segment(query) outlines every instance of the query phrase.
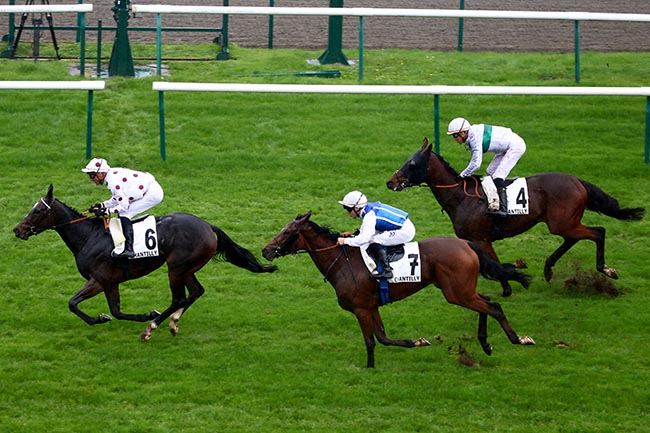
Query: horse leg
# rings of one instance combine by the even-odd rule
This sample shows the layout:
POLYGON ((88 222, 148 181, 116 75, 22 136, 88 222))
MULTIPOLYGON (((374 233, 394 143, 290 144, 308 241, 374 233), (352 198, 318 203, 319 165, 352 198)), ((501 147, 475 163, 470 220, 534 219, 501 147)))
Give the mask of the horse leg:
MULTIPOLYGON (((488 343, 487 338, 487 314, 485 313, 479 312, 478 335, 478 339, 484 351, 487 355, 491 355, 492 351, 492 346, 488 343)), ((489 302, 489 297, 479 294, 480 297, 489 302)))
POLYGON ((552 268, 561 257, 573 246, 578 242, 578 239, 568 238, 564 238, 564 242, 549 256, 545 262, 544 271, 544 275, 546 282, 550 281, 553 275, 553 272, 552 268))
POLYGON ((151 313, 145 314, 128 314, 121 311, 120 295, 119 290, 119 285, 114 283, 104 290, 104 293, 112 315, 119 320, 126 320, 139 322, 143 322, 156 318, 160 313, 154 309, 151 313))
POLYGON ((172 301, 169 307, 152 320, 142 333, 141 336, 141 341, 147 341, 151 338, 153 330, 154 330, 166 319, 179 310, 184 309, 186 305, 185 285, 184 284, 185 278, 177 272, 170 270, 169 273, 170 288, 172 293, 172 301))
POLYGON ((172 335, 175 336, 178 334, 178 322, 180 318, 189 307, 200 297, 205 293, 205 290, 198 280, 194 274, 188 277, 185 283, 189 293, 186 303, 185 307, 178 310, 173 313, 170 317, 169 329, 172 335))
POLYGON ((104 290, 103 286, 92 277, 69 301, 68 305, 70 310, 85 322, 90 325, 94 325, 104 323, 110 321, 111 317, 103 313, 96 318, 90 316, 79 309, 78 304, 93 297, 104 290))
MULTIPOLYGON (((491 242, 487 241, 475 241, 475 243, 479 245, 488 255, 490 257, 496 261, 500 263, 500 261, 493 247, 491 242)), ((502 287, 502 294, 505 298, 512 294, 512 288, 507 280, 503 279, 504 280, 499 280, 502 287)))
POLYGON ((367 353, 367 368, 375 368, 375 363, 374 351, 376 344, 374 334, 374 327, 372 314, 369 310, 355 309, 354 312, 360 326, 363 335, 367 353))
POLYGON ((407 339, 399 340, 395 340, 390 338, 386 335, 383 323, 378 309, 373 309, 372 314, 374 325, 374 332, 377 339, 381 344, 389 346, 397 346, 410 348, 412 347, 427 346, 431 345, 429 341, 423 337, 416 340, 407 339))

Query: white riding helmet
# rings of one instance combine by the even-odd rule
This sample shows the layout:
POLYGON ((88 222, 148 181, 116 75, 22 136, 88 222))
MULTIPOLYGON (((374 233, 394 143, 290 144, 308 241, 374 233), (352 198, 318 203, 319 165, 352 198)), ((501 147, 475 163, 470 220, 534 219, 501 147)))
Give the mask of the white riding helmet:
POLYGON ((109 171, 110 167, 106 160, 102 158, 93 158, 81 171, 85 173, 105 173, 109 171))
POLYGON ((455 133, 459 133, 459 132, 468 130, 471 126, 470 122, 466 118, 459 117, 450 121, 448 128, 447 135, 451 135, 455 133))
POLYGON ((355 208, 364 208, 368 201, 365 195, 359 191, 352 191, 345 195, 342 201, 338 201, 338 203, 344 206, 355 208))

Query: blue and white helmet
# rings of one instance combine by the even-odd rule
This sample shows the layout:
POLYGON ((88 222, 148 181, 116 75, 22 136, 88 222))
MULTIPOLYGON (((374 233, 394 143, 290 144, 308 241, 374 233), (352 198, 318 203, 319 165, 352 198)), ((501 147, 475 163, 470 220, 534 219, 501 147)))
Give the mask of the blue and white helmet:
POLYGON ((346 194, 344 198, 337 203, 347 207, 354 208, 361 208, 365 207, 368 202, 367 197, 361 192, 356 190, 346 194))

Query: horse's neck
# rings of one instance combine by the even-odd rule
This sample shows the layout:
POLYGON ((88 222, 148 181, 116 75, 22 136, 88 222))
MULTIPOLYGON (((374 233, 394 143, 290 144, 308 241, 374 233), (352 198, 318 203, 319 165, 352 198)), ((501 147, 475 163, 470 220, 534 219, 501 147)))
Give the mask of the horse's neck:
POLYGON ((71 209, 62 204, 61 205, 61 209, 65 209, 58 213, 55 230, 60 236, 68 248, 76 255, 86 243, 94 230, 93 229, 94 224, 89 220, 83 220, 71 223, 74 220, 81 217, 71 209))
POLYGON ((332 266, 342 253, 342 249, 336 247, 336 241, 328 238, 326 234, 319 235, 314 232, 310 232, 309 234, 302 234, 305 241, 305 249, 309 254, 316 266, 326 278, 332 266))
POLYGON ((466 197, 463 191, 463 186, 458 186, 458 181, 455 174, 443 162, 437 155, 432 155, 429 161, 428 174, 428 184, 435 198, 443 208, 444 211, 451 215, 455 214, 455 211, 459 205, 466 197))

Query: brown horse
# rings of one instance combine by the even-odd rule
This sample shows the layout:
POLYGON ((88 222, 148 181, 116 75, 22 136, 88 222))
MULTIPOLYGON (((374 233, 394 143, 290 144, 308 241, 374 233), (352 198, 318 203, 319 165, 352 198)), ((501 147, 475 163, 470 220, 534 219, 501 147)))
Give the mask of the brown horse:
MULTIPOLYGON (((268 260, 303 251, 307 252, 319 270, 335 289, 339 305, 356 316, 363 334, 367 352, 367 367, 374 367, 375 337, 381 344, 405 347, 425 346, 430 344, 426 339, 410 340, 393 340, 386 335, 379 310, 382 303, 378 282, 371 278, 358 247, 338 246, 336 240, 341 235, 310 221, 310 212, 288 223, 276 237, 262 249, 263 255, 268 260)), ((491 316, 499 322, 512 344, 535 344, 531 337, 519 337, 509 324, 501 306, 476 292, 479 273, 489 279, 515 280, 525 286, 529 285, 529 277, 513 268, 506 268, 490 258, 478 247, 470 242, 454 238, 434 237, 419 242, 419 261, 421 265, 421 282, 392 283, 389 288, 390 300, 396 301, 406 298, 428 285, 432 284, 441 289, 447 301, 475 311, 479 313, 478 339, 485 353, 491 355, 492 347, 487 340, 487 315, 491 316)))
POLYGON ((159 256, 134 259, 110 257, 113 246, 112 238, 106 231, 102 219, 84 216, 53 197, 53 188, 51 184, 46 196, 37 201, 29 213, 14 229, 15 235, 23 240, 49 229, 57 232, 74 255, 78 271, 88 282, 69 300, 69 309, 89 325, 101 324, 111 320, 110 316, 103 314, 96 318, 88 315, 79 309, 78 304, 102 292, 105 294, 111 313, 118 319, 142 322, 152 320, 140 337, 144 341, 149 340, 151 332, 170 316, 170 330, 174 336, 178 331, 178 322, 181 316, 205 291, 195 275, 209 260, 217 257, 255 273, 274 272, 278 267, 261 264, 251 252, 236 244, 220 229, 190 214, 177 213, 156 217, 159 256), (146 314, 126 314, 120 310, 119 283, 146 275, 167 263, 172 300, 171 304, 162 314, 156 311, 146 314))
MULTIPOLYGON (((604 257, 605 229, 601 227, 587 227, 580 222, 586 208, 620 220, 639 220, 643 218, 645 208, 620 208, 618 201, 591 183, 567 174, 552 172, 527 177, 529 213, 525 215, 510 215, 503 219, 486 213, 485 197, 477 177, 460 179, 458 173, 441 157, 432 151, 431 146, 425 137, 421 149, 408 158, 405 163, 386 183, 389 189, 399 191, 411 186, 428 185, 436 199, 450 218, 457 236, 475 242, 493 258, 499 260, 492 245, 495 240, 516 236, 528 230, 540 222, 544 222, 551 233, 563 237, 564 241, 545 261, 544 276, 547 281, 551 280, 555 263, 574 245, 580 240, 589 239, 596 243, 596 269, 611 278, 618 278, 617 271, 606 266, 604 257)), ((504 296, 512 294, 508 282, 502 282, 504 296)))

